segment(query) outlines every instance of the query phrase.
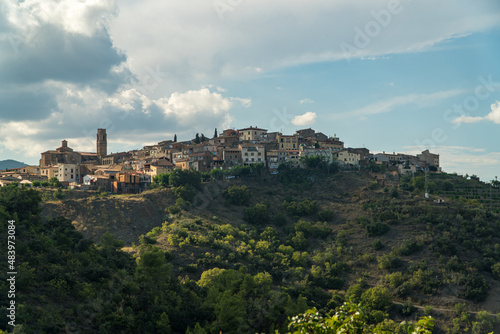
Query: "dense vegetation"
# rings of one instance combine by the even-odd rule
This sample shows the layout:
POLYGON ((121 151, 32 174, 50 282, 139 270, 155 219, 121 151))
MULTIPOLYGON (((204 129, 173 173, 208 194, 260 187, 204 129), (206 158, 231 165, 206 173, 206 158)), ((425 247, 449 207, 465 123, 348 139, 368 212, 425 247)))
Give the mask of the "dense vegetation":
MULTIPOLYGON (((363 173, 338 173, 335 167, 312 161, 303 169, 284 164, 276 177, 264 176, 257 167, 241 173, 239 179, 230 181, 210 192, 210 202, 201 206, 197 197, 203 190, 202 182, 208 176, 193 172, 178 171, 155 179, 158 187, 171 187, 177 200, 175 205, 165 208, 165 223, 139 238, 132 255, 122 252, 123 243, 107 233, 97 245, 83 238, 66 219, 41 220, 40 212, 41 197, 37 191, 10 186, 0 189, 0 228, 6 232, 8 219, 16 220, 17 307, 16 320, 18 333, 54 333, 67 332, 98 333, 248 333, 311 333, 334 333, 342 328, 361 333, 428 331, 455 333, 489 333, 499 324, 496 315, 485 311, 472 313, 473 304, 480 307, 500 278, 500 217, 475 202, 465 202, 458 197, 443 204, 423 201, 420 177, 404 178, 391 188, 371 182, 371 177, 363 173), (443 295, 453 301, 453 305, 438 303, 443 295)), ((452 180, 434 179, 433 193, 442 193, 458 184, 452 180)), ((6 291, 6 270, 1 270, 1 290, 6 291)), ((8 318, 0 318, 0 329, 11 329, 7 324, 8 318)), ((7 295, 1 294, 1 305, 6 305, 7 295)), ((210 180, 224 180, 214 172, 210 180)), ((2 238, 1 247, 6 247, 6 238, 2 238)))

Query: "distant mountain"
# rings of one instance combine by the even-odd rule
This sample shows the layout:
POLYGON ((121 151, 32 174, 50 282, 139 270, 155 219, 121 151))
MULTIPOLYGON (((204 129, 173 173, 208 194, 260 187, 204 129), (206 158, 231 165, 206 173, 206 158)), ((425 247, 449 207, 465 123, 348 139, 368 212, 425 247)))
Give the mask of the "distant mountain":
POLYGON ((26 164, 15 160, 9 159, 5 160, 0 161, 0 170, 4 170, 9 169, 23 167, 28 165, 26 164))

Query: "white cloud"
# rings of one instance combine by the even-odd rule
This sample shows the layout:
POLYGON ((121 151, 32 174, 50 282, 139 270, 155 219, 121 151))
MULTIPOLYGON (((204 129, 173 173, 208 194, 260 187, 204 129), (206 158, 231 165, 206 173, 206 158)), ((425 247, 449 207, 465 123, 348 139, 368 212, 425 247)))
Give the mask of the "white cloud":
POLYGON ((301 104, 313 104, 315 101, 311 99, 307 98, 303 99, 298 102, 301 104))
POLYGON ((389 22, 383 26, 378 34, 369 36, 366 45, 356 44, 358 31, 364 32, 373 23, 377 24, 374 14, 388 9, 388 2, 384 0, 363 0, 354 2, 350 0, 326 1, 319 0, 301 1, 278 0, 274 1, 256 0, 249 2, 228 2, 230 8, 224 14, 221 20, 211 1, 193 0, 188 2, 144 0, 140 2, 121 2, 119 18, 112 21, 110 31, 116 46, 126 51, 129 56, 129 64, 140 77, 146 74, 146 68, 158 65, 170 73, 170 79, 164 83, 165 87, 175 82, 187 85, 201 79, 211 83, 221 77, 254 77, 278 68, 317 62, 342 60, 347 56, 367 59, 392 54, 426 51, 440 43, 498 26, 500 21, 500 7, 496 0, 479 0, 473 4, 466 1, 442 0, 438 4, 430 0, 400 2, 400 12, 391 15, 389 22), (342 43, 355 46, 358 51, 353 55, 346 55, 340 47, 342 43))
POLYGON ((314 124, 316 120, 317 115, 313 112, 306 112, 305 114, 294 117, 291 122, 292 122, 292 124, 299 126, 305 126, 314 124))
POLYGON ((474 123, 482 121, 491 121, 495 123, 496 124, 500 124, 500 101, 496 101, 495 103, 490 106, 491 110, 492 111, 485 116, 468 116, 462 115, 458 117, 451 121, 451 123, 455 124, 466 123, 474 123))
POLYGON ((58 147, 62 139, 67 139, 70 147, 82 151, 95 151, 95 132, 97 128, 107 128, 110 151, 138 148, 137 144, 156 142, 173 137, 174 133, 190 139, 197 132, 211 134, 214 128, 226 128, 230 126, 232 119, 230 112, 238 104, 245 108, 251 104, 251 99, 224 96, 207 88, 182 92, 174 92, 167 98, 152 99, 135 89, 124 90, 110 95, 102 91, 88 87, 80 88, 74 85, 52 82, 50 85, 57 96, 57 109, 44 119, 37 121, 13 121, 0 123, 0 133, 4 134, 0 149, 22 155, 34 162, 38 160, 41 152, 58 147))
POLYGON ((463 123, 474 123, 479 122, 484 120, 486 118, 482 117, 478 116, 478 117, 462 115, 451 121, 452 124, 463 123))
POLYGON ((158 105, 162 108, 166 117, 176 117, 179 121, 180 125, 187 126, 196 122, 208 116, 222 117, 224 126, 227 126, 230 122, 231 118, 227 112, 234 105, 230 100, 225 98, 219 93, 212 92, 207 88, 202 88, 201 90, 195 91, 193 90, 183 93, 176 92, 171 94, 170 98, 164 98, 157 101, 158 105))
POLYGON ((447 91, 443 91, 429 94, 412 94, 394 97, 389 99, 377 102, 355 110, 332 115, 332 119, 342 119, 354 117, 358 117, 364 120, 366 116, 390 112, 396 108, 406 105, 413 104, 421 106, 426 106, 435 104, 440 101, 446 99, 456 96, 462 93, 462 90, 451 90, 447 91))
POLYGON ((2 7, 8 21, 18 32, 23 33, 25 37, 35 37, 37 29, 46 24, 57 26, 68 32, 81 34, 89 36, 101 29, 108 24, 110 20, 117 12, 116 4, 114 0, 89 0, 85 1, 71 0, 27 0, 22 2, 14 1, 5 1, 2 7))
POLYGON ((237 101, 241 103, 243 107, 248 108, 252 105, 252 102, 250 98, 241 98, 237 97, 235 98, 231 98, 232 101, 237 101))

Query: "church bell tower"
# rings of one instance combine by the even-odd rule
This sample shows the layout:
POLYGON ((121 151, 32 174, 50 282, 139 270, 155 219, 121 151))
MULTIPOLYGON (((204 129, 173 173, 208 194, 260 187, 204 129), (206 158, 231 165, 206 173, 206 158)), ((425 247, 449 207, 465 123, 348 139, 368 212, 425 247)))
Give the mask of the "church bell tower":
POLYGON ((99 162, 102 162, 102 158, 107 155, 107 140, 106 129, 98 129, 97 132, 97 155, 99 162))

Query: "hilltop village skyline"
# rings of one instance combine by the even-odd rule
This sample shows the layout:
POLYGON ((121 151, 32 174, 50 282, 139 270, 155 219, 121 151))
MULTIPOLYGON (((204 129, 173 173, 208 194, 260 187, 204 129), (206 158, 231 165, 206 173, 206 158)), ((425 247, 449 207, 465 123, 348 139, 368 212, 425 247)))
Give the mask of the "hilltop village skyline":
POLYGON ((106 191, 117 193, 137 193, 146 189, 154 177, 178 169, 191 169, 201 172, 213 169, 225 170, 237 166, 261 164, 271 173, 276 172, 280 164, 287 162, 300 165, 304 158, 319 157, 328 163, 337 163, 341 169, 357 169, 370 166, 370 164, 392 166, 392 171, 401 174, 414 173, 420 170, 441 171, 439 159, 439 155, 426 150, 416 155, 400 153, 373 153, 367 148, 359 148, 347 147, 343 141, 335 135, 329 136, 310 128, 298 130, 293 134, 274 133, 254 125, 239 129, 226 129, 219 134, 216 128, 211 139, 197 133, 194 139, 185 141, 177 141, 177 135, 171 140, 161 141, 154 145, 145 146, 141 149, 118 152, 108 154, 108 137, 105 129, 96 129, 96 152, 81 152, 73 150, 67 140, 62 140, 60 147, 42 152, 38 166, 27 166, 3 171, 0 183, 5 184, 21 180, 22 183, 30 183, 36 180, 45 181, 55 178, 65 186, 84 189, 99 188, 106 191))

